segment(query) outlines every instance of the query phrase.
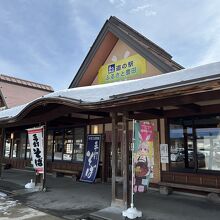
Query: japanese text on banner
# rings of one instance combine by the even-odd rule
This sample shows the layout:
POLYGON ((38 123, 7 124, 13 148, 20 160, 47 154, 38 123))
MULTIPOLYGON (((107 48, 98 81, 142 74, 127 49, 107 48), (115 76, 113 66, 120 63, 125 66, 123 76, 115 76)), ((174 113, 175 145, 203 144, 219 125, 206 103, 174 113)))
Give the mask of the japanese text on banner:
POLYGON ((37 173, 44 173, 44 148, 43 131, 43 127, 38 127, 40 128, 27 129, 28 133, 29 145, 30 143, 31 150, 32 162, 33 166, 37 173))

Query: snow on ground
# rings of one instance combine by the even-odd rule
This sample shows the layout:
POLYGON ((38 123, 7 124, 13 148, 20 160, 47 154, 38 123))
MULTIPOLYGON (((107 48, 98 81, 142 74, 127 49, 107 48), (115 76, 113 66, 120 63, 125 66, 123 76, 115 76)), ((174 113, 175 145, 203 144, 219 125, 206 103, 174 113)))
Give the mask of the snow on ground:
POLYGON ((22 220, 43 217, 47 215, 47 214, 44 213, 33 209, 28 207, 23 206, 23 205, 16 200, 11 199, 13 198, 8 198, 7 195, 1 192, 0 193, 0 219, 3 220, 22 220))

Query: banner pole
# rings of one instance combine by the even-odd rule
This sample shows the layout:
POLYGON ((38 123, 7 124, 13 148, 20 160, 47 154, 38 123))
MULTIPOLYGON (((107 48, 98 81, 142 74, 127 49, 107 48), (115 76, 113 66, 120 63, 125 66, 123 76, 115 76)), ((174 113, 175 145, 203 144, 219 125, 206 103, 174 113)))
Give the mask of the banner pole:
POLYGON ((133 124, 132 139, 132 174, 131 189, 131 208, 135 207, 134 206, 134 198, 133 200, 134 194, 134 146, 135 138, 135 134, 134 129, 135 121, 133 118, 133 124))
POLYGON ((134 163, 134 153, 135 137, 135 126, 136 120, 133 119, 133 132, 132 137, 133 135, 132 142, 132 173, 131 190, 131 207, 124 211, 122 213, 123 216, 128 218, 130 219, 134 219, 138 217, 142 217, 142 212, 138 210, 134 207, 134 180, 135 176, 134 163))

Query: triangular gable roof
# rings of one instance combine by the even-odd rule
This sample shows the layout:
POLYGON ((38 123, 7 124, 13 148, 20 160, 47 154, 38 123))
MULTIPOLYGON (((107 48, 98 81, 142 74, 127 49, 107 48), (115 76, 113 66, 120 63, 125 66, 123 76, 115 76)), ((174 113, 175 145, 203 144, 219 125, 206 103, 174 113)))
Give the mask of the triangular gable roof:
POLYGON ((95 76, 90 75, 98 72, 98 70, 103 64, 119 39, 126 43, 130 47, 146 59, 156 67, 162 72, 165 73, 178 70, 183 69, 183 67, 174 61, 172 60, 172 56, 163 49, 145 37, 123 22, 116 17, 112 16, 105 23, 92 46, 74 78, 69 87, 70 88, 81 86, 85 86, 84 84, 80 84, 81 79, 85 79, 88 83, 92 83, 95 77, 95 76))

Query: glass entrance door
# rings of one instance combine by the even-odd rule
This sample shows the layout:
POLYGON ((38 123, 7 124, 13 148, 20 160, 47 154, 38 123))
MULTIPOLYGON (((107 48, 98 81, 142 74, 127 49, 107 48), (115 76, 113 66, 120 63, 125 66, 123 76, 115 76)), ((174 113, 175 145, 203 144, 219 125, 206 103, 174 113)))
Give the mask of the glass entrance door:
POLYGON ((204 170, 220 170, 220 128, 219 123, 220 121, 217 115, 216 117, 204 118, 195 120, 196 126, 197 149, 197 151, 198 168, 204 170))
POLYGON ((171 170, 182 170, 191 169, 191 170, 195 168, 195 149, 194 136, 192 120, 186 120, 176 119, 174 120, 170 120, 170 130, 169 128, 170 135, 169 133, 170 139, 170 162, 171 170))

